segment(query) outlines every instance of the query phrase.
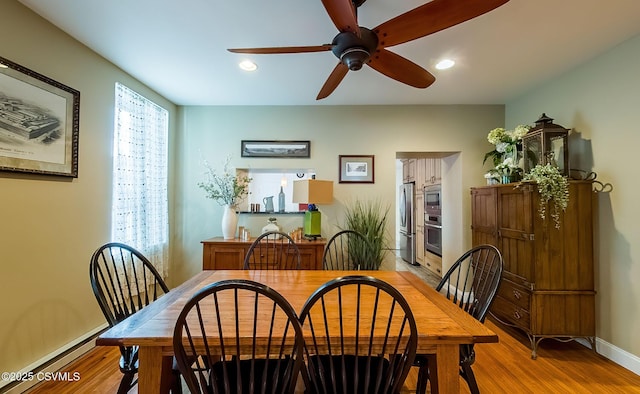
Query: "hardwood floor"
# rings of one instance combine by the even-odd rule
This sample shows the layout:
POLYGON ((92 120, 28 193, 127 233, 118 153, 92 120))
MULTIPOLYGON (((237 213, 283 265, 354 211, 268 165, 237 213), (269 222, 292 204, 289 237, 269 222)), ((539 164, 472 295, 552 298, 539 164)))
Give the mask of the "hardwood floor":
MULTIPOLYGON (((473 367, 481 392, 490 394, 499 393, 578 393, 640 393, 640 377, 585 347, 575 342, 564 343, 550 339, 544 340, 540 343, 537 360, 531 360, 528 338, 522 333, 487 320, 486 325, 499 335, 500 341, 496 344, 481 344, 476 346, 476 362, 473 367)), ((117 348, 97 347, 61 370, 65 372, 80 372, 80 380, 76 382, 43 382, 27 392, 31 394, 54 393, 58 394, 75 393, 115 393, 121 377, 118 367, 119 352, 117 348)), ((404 394, 415 392, 416 370, 412 370, 405 384, 404 394)), ((469 393, 465 382, 461 381, 462 393, 469 393)), ((411 271, 427 270, 420 267, 410 267, 411 271)), ((137 394, 137 386, 131 390, 130 394, 137 394)), ((430 279, 429 275, 418 275, 430 279)))
MULTIPOLYGON (((476 362, 473 367, 482 393, 577 393, 640 393, 640 377, 577 343, 563 343, 552 340, 541 341, 537 360, 531 360, 527 337, 521 334, 507 332, 500 326, 488 320, 487 325, 499 335, 501 341, 497 344, 483 344, 476 346, 476 362)), ((117 348, 97 347, 62 370, 80 373, 80 380, 76 382, 43 382, 27 393, 34 394, 54 393, 58 394, 85 393, 115 393, 121 377, 117 364, 119 355, 117 348)), ((412 370, 405 384, 404 394, 415 392, 416 371, 412 370)), ((462 393, 469 393, 466 383, 461 381, 462 393)), ((130 394, 137 394, 137 386, 131 390, 130 394)))
POLYGON ((480 390, 486 393, 640 393, 640 377, 632 372, 597 354, 590 349, 575 342, 561 342, 551 339, 545 339, 539 344, 537 360, 530 359, 531 352, 528 339, 524 334, 487 320, 486 324, 499 335, 500 340, 499 344, 484 344, 476 346, 476 362, 473 367, 477 378, 480 390))

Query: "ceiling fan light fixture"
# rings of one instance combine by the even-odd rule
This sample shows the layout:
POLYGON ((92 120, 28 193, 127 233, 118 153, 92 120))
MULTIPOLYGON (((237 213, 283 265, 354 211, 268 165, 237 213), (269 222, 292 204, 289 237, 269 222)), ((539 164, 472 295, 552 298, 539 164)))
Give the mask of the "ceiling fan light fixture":
POLYGON ((239 67, 243 70, 248 71, 254 71, 257 69, 257 65, 253 62, 249 60, 244 60, 239 63, 239 67))
MULTIPOLYGON (((376 71, 397 81, 416 88, 426 88, 435 82, 435 76, 415 63, 386 49, 424 37, 475 18, 507 3, 510 0, 434 0, 418 6, 371 29, 358 25, 358 8, 367 0, 321 0, 329 17, 339 32, 329 44, 309 46, 297 46, 254 48, 236 48, 227 50, 234 53, 264 54, 308 53, 330 51, 340 60, 324 83, 316 98, 318 100, 328 97, 338 86, 349 71, 360 70, 365 63, 376 71)), ((453 61, 449 61, 448 68, 454 65, 453 61)))
POLYGON ((369 58, 369 53, 366 49, 362 48, 348 48, 341 54, 340 59, 351 71, 356 71, 361 69, 363 65, 369 58))
POLYGON ((455 65, 455 61, 451 59, 443 59, 436 64, 436 69, 441 70, 445 70, 451 68, 455 65))

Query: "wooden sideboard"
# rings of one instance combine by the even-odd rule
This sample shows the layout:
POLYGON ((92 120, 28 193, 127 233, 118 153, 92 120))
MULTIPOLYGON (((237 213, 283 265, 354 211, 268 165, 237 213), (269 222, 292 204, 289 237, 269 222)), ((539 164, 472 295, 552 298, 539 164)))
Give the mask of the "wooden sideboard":
POLYGON ((595 351, 595 308, 593 230, 593 217, 596 210, 591 181, 570 181, 568 207, 561 215, 561 225, 557 230, 549 213, 544 221, 538 214, 540 197, 535 184, 509 184, 471 188, 473 245, 488 244, 496 246, 502 253, 504 260, 503 280, 490 311, 493 317, 503 323, 523 330, 530 339, 533 359, 537 356, 537 345, 543 338, 586 338, 595 351))
MULTIPOLYGON (((244 259, 246 254, 254 239, 246 240, 237 239, 226 240, 221 237, 214 237, 203 241, 203 270, 218 270, 243 269, 244 259)), ((323 267, 322 258, 326 242, 325 238, 316 240, 302 240, 296 242, 301 255, 301 265, 302 269, 316 269, 321 270, 323 267)))

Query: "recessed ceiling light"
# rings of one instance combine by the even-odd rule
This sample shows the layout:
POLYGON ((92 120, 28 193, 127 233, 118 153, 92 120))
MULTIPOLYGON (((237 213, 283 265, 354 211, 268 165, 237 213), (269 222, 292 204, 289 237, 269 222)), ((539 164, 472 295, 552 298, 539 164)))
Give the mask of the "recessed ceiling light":
POLYGON ((437 63, 435 67, 440 70, 443 70, 448 69, 454 66, 456 62, 450 59, 444 59, 437 63))
POLYGON ((257 69, 257 65, 253 62, 249 60, 244 60, 239 63, 239 67, 244 70, 247 71, 254 71, 257 69))

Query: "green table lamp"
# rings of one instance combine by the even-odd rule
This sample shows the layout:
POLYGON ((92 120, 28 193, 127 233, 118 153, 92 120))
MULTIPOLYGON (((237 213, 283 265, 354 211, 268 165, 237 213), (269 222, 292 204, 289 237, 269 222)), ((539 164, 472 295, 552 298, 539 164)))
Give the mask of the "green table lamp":
POLYGON ((317 209, 317 204, 331 204, 333 200, 333 181, 310 179, 306 180, 294 181, 293 186, 293 195, 292 200, 296 203, 304 203, 308 204, 308 209, 305 213, 303 225, 304 236, 308 238, 316 238, 321 237, 321 213, 317 209))

